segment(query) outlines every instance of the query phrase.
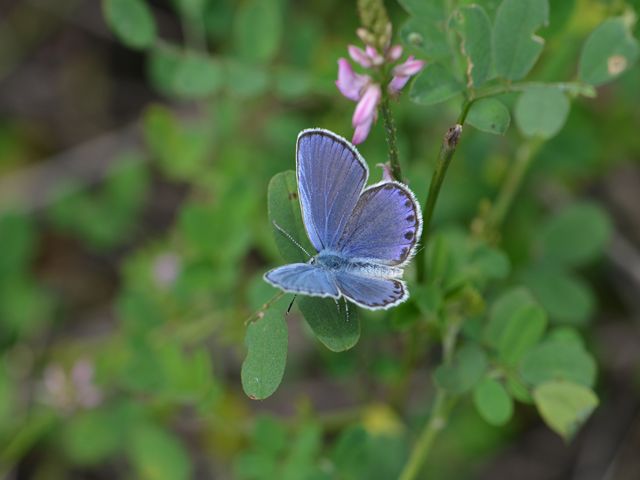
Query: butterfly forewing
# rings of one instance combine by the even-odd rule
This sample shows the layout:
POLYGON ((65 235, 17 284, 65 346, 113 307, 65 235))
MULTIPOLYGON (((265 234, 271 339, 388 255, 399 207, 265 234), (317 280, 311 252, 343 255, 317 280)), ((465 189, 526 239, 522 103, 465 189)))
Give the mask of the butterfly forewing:
POLYGON ((340 294, 337 288, 333 275, 311 264, 295 263, 276 268, 267 272, 263 277, 268 283, 287 292, 303 294, 313 296, 339 298, 340 294))
POLYGON ((340 252, 347 257, 371 259, 381 264, 393 266, 403 265, 411 258, 421 234, 422 228, 421 212, 412 192, 403 184, 396 182, 383 182, 367 188, 362 194, 343 232, 337 247, 340 252))
POLYGON ((368 176, 367 166, 353 146, 344 139, 328 131, 320 129, 312 129, 301 132, 297 144, 297 172, 299 193, 304 223, 311 242, 318 251, 335 247, 357 203, 368 176))

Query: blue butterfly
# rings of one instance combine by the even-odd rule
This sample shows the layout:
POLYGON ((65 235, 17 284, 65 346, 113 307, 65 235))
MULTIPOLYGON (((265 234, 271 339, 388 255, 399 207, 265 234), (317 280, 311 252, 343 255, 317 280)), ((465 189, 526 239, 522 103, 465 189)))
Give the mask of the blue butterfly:
POLYGON ((318 253, 307 263, 289 264, 269 271, 263 276, 267 282, 285 292, 338 299, 344 297, 357 305, 371 310, 386 309, 406 301, 409 296, 406 284, 401 280, 403 269, 411 259, 422 232, 421 212, 413 192, 404 184, 394 181, 383 181, 365 188, 369 173, 367 164, 353 145, 345 139, 330 131, 316 128, 303 131, 298 135, 296 153, 296 168, 300 203, 305 227, 310 241, 318 253))

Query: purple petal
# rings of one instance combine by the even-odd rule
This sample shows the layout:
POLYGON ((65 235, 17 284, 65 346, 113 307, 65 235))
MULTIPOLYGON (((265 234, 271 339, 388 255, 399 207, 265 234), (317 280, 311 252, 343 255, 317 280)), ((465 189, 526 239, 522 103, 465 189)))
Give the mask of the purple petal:
POLYGON ((372 61, 370 57, 361 49, 353 45, 349 45, 348 50, 349 54, 353 60, 365 68, 370 68, 372 65, 372 61))
POLYGON ((366 53, 371 60, 374 66, 375 65, 381 65, 384 63, 384 59, 373 46, 367 44, 366 49, 366 53))
POLYGON ((357 105, 352 119, 352 123, 354 127, 367 122, 371 122, 375 115, 378 104, 381 98, 381 90, 379 84, 370 84, 366 89, 364 94, 357 105))
POLYGON ((397 94, 402 90, 409 80, 411 76, 403 76, 397 75, 393 77, 388 86, 388 91, 392 94, 397 94))
POLYGON ((394 62, 398 60, 402 54, 403 50, 402 46, 400 45, 394 45, 388 50, 387 54, 387 58, 390 62, 394 62))
POLYGON ((425 66, 425 62, 421 60, 417 60, 411 55, 406 61, 401 64, 397 65, 393 70, 393 74, 397 76, 412 76, 416 74, 422 70, 425 66))
POLYGON ((365 122, 356 126, 352 140, 352 143, 355 145, 362 143, 367 137, 371 129, 373 121, 373 117, 365 122))
POLYGON ((338 78, 336 82, 336 85, 342 95, 351 100, 356 101, 360 99, 362 90, 370 81, 370 76, 355 74, 349 62, 343 58, 338 59, 338 78))

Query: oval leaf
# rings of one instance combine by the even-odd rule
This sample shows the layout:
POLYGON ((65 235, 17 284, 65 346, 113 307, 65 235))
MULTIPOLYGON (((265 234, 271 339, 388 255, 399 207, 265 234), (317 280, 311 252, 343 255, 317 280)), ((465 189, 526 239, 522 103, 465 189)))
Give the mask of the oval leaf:
POLYGON ((275 392, 283 377, 286 364, 288 341, 288 333, 285 318, 285 313, 291 300, 291 296, 285 296, 273 303, 270 307, 259 314, 259 319, 249 324, 247 330, 245 338, 245 344, 248 350, 246 358, 242 365, 241 376, 242 385, 245 392, 251 399, 265 399, 275 392))
POLYGON ((143 49, 152 46, 156 37, 156 32, 155 23, 151 12, 146 3, 142 0, 103 0, 103 12, 107 23, 119 39, 128 46, 135 49, 143 49))
POLYGON ((507 131, 511 121, 509 111, 503 103, 494 98, 486 98, 475 101, 471 107, 467 117, 466 122, 479 130, 489 133, 502 135, 507 131))
POLYGON ((489 77, 492 64, 491 25, 488 15, 480 5, 471 5, 459 8, 452 17, 452 27, 457 31, 461 38, 460 47, 465 58, 467 66, 466 72, 467 78, 467 87, 476 88, 482 85, 489 77))
POLYGON ((584 44, 579 63, 579 77, 586 82, 595 85, 601 85, 614 79, 632 66, 638 58, 640 51, 637 40, 632 35, 629 20, 623 17, 607 19, 593 31, 584 44))
POLYGON ((595 306, 595 300, 594 295, 590 288, 583 280, 571 273, 554 267, 537 267, 531 269, 523 274, 523 281, 531 290, 554 321, 567 324, 580 325, 587 323, 593 314, 595 306))
POLYGON ((513 402, 510 396, 500 382, 493 379, 487 378, 475 387, 473 394, 473 400, 477 410, 484 419, 489 423, 493 425, 503 425, 510 419, 513 413, 513 402))
POLYGON ((543 86, 538 86, 528 89, 520 95, 515 107, 515 118, 520 130, 525 136, 532 137, 537 137, 545 139, 551 138, 559 132, 565 123, 569 112, 570 104, 566 95, 556 88, 543 86))
POLYGON ((495 68, 498 75, 509 80, 519 80, 526 76, 537 60, 544 46, 544 40, 535 35, 536 31, 548 22, 549 8, 547 0, 504 0, 497 11, 493 31, 493 41, 495 68))
POLYGON ((610 219, 605 211, 597 205, 588 203, 582 203, 566 207, 547 221, 540 231, 539 242, 540 253, 544 260, 551 263, 572 266, 581 266, 595 259, 603 253, 610 237, 612 228, 610 219))
POLYGON ((523 380, 532 385, 536 386, 549 381, 564 380, 580 384, 586 387, 592 387, 595 381, 596 365, 592 356, 579 344, 562 340, 546 340, 525 354, 520 365, 520 372, 523 380))
POLYGON ((348 315, 345 309, 345 301, 341 300, 337 305, 334 299, 307 297, 299 297, 298 306, 305 319, 318 339, 322 343, 330 350, 337 352, 345 351, 356 345, 360 336, 360 325, 357 307, 351 303, 348 308, 348 315))
POLYGON ((462 347, 455 353, 453 361, 450 365, 442 365, 438 367, 434 373, 434 380, 440 387, 455 394, 460 394, 472 389, 482 377, 487 367, 487 357, 483 350, 475 344, 470 344, 462 347))
POLYGON ((418 76, 414 82, 411 89, 410 96, 411 100, 422 105, 430 105, 442 102, 454 97, 463 91, 463 87, 448 70, 441 65, 436 63, 432 63, 427 65, 423 71, 418 76))
POLYGON ((566 440, 570 439, 578 429, 589 417, 598 404, 598 398, 592 390, 583 386, 569 382, 559 381, 545 383, 536 388, 533 394, 536 406, 548 426, 566 440))
POLYGON ((273 228, 274 238, 279 251, 285 261, 291 263, 308 261, 307 255, 279 230, 274 226, 274 222, 283 230, 289 234, 294 240, 311 254, 315 252, 307 237, 302 218, 298 196, 296 174, 292 171, 286 171, 275 175, 268 184, 268 216, 273 228))

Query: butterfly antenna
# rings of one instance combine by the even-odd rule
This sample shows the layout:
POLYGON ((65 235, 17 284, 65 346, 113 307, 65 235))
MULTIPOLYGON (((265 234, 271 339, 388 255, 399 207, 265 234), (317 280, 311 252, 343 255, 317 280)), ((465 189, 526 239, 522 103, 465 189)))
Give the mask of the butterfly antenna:
POLYGON ((301 245, 287 232, 274 221, 272 221, 273 226, 281 233, 287 238, 302 251, 310 258, 312 257, 306 249, 301 245))

